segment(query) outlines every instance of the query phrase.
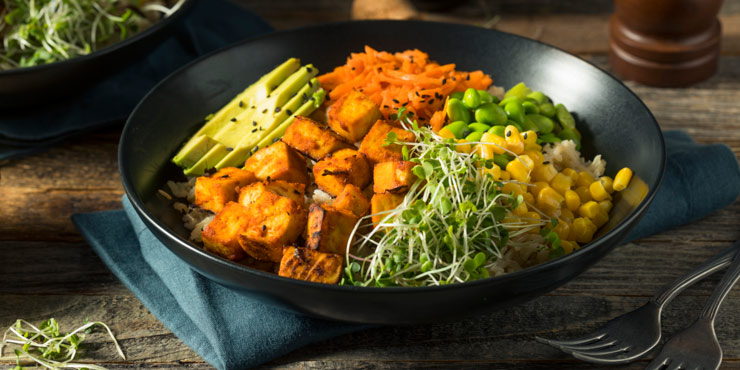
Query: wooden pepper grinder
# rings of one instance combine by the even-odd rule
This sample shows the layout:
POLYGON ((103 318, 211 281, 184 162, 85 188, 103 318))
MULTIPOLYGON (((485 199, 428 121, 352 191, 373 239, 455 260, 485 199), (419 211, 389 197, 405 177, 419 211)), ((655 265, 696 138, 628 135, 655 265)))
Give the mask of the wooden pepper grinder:
POLYGON ((685 86, 707 79, 716 71, 720 48, 721 26, 717 16, 723 0, 614 0, 615 11, 610 20, 610 47, 609 60, 615 72, 623 78, 652 86, 671 87, 685 86))

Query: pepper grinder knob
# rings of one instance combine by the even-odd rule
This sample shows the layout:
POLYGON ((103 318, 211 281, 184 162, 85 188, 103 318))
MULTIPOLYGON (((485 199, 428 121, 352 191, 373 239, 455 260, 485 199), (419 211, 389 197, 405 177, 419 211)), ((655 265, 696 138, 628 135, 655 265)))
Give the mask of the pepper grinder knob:
POLYGON ((614 71, 623 78, 651 86, 676 87, 691 85, 711 77, 716 71, 720 51, 721 25, 717 16, 723 0, 614 0, 615 11, 610 20, 609 51, 609 61, 614 71))

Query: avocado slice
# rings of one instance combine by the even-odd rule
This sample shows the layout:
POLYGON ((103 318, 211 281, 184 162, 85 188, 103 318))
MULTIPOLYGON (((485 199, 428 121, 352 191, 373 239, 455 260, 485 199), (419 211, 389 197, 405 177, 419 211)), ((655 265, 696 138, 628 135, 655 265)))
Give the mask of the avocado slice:
POLYGON ((219 164, 225 156, 230 156, 230 163, 244 162, 250 153, 241 149, 242 143, 256 143, 269 132, 268 127, 273 127, 286 119, 289 115, 282 112, 284 107, 292 112, 289 106, 293 99, 301 93, 315 90, 319 85, 314 77, 319 71, 311 65, 301 67, 299 59, 291 58, 252 84, 220 110, 185 144, 173 159, 174 163, 183 168, 186 175, 202 175, 204 171, 219 164), (233 152, 244 153, 237 157, 233 152), (259 131, 260 124, 265 127, 259 131))

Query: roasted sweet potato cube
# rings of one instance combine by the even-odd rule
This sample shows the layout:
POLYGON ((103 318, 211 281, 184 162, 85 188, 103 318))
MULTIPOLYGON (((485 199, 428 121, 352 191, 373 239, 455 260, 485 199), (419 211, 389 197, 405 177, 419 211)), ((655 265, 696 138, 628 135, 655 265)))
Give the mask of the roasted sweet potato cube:
POLYGON ((379 215, 374 215, 381 212, 388 211, 394 209, 400 205, 403 201, 404 195, 399 194, 387 193, 382 193, 380 194, 374 194, 371 200, 371 204, 372 222, 376 224, 380 223, 384 218, 388 216, 388 213, 379 215))
POLYGON ((200 207, 211 211, 217 213, 221 211, 227 202, 237 200, 237 187, 244 186, 257 180, 252 172, 232 167, 226 167, 211 175, 198 177, 195 186, 195 204, 200 207))
POLYGON ((307 171, 306 161, 303 156, 285 143, 280 140, 270 145, 257 151, 245 162, 245 169, 253 172, 258 180, 282 180, 294 183, 300 183, 309 186, 310 180, 307 171))
POLYGON ((352 184, 347 184, 344 188, 331 204, 331 206, 338 210, 348 211, 358 217, 366 215, 370 207, 369 201, 365 196, 360 188, 352 184))
POLYGON ((334 132, 330 130, 328 126, 302 116, 297 116, 292 124, 288 127, 283 136, 282 141, 313 160, 317 161, 338 150, 354 147, 334 132))
POLYGON ((344 212, 325 205, 311 204, 306 229, 306 247, 314 250, 345 255, 349 238, 359 218, 349 212, 344 212))
POLYGON ((283 253, 278 273, 281 276, 296 279, 329 284, 336 284, 339 280, 341 276, 343 262, 341 256, 336 254, 322 252, 305 248, 291 246, 283 248, 283 253))
POLYGON ((373 189, 374 193, 383 193, 388 192, 397 194, 406 193, 417 179, 411 169, 418 164, 408 161, 379 162, 373 169, 373 189))
POLYGON ((352 184, 362 189, 369 184, 371 180, 371 174, 369 165, 364 155, 353 149, 344 149, 336 152, 316 163, 313 168, 314 180, 321 189, 333 196, 337 196, 344 188, 348 184, 352 184))
POLYGON ((378 120, 383 117, 377 105, 365 95, 358 91, 354 90, 343 96, 330 106, 328 110, 328 123, 331 128, 341 136, 351 143, 357 142, 365 136, 372 125, 378 120))
POLYGON ((395 132, 398 141, 411 142, 415 140, 414 134, 399 127, 394 126, 386 121, 380 120, 376 122, 362 141, 359 151, 365 155, 370 163, 374 166, 378 163, 393 161, 400 161, 403 159, 402 152, 402 147, 398 144, 394 144, 383 146, 389 132, 395 132))
POLYGON ((245 257, 244 251, 241 248, 238 239, 240 233, 247 228, 249 221, 249 211, 243 206, 235 202, 228 202, 209 224, 202 231, 201 236, 206 250, 221 256, 230 260, 238 260, 245 257))
POLYGON ((239 235, 239 244, 246 253, 257 260, 279 262, 282 256, 282 247, 295 242, 305 228, 307 215, 303 194, 305 187, 301 184, 293 184, 282 181, 271 181, 269 182, 257 182, 240 189, 239 198, 239 203, 248 209, 249 215, 247 225, 239 235))

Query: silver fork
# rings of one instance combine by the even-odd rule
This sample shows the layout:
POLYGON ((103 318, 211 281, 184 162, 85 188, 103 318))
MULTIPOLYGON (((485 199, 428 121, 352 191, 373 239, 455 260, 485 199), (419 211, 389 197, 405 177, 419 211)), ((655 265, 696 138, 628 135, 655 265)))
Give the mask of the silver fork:
POLYGON ((688 369, 717 370, 722 362, 722 351, 716 336, 714 328, 714 320, 721 304, 740 277, 740 251, 735 256, 730 267, 704 306, 698 318, 692 325, 675 335, 665 343, 660 352, 648 366, 645 370, 657 370, 666 366, 666 370, 688 369))
POLYGON ((661 338, 661 314, 663 307, 687 287, 723 268, 730 264, 736 251, 740 248, 740 241, 736 241, 732 246, 726 249, 684 275, 665 286, 657 293, 642 307, 611 320, 603 326, 591 333, 574 339, 560 341, 536 337, 536 341, 553 346, 583 361, 601 364, 620 364, 630 362, 642 357, 658 345, 661 338))

